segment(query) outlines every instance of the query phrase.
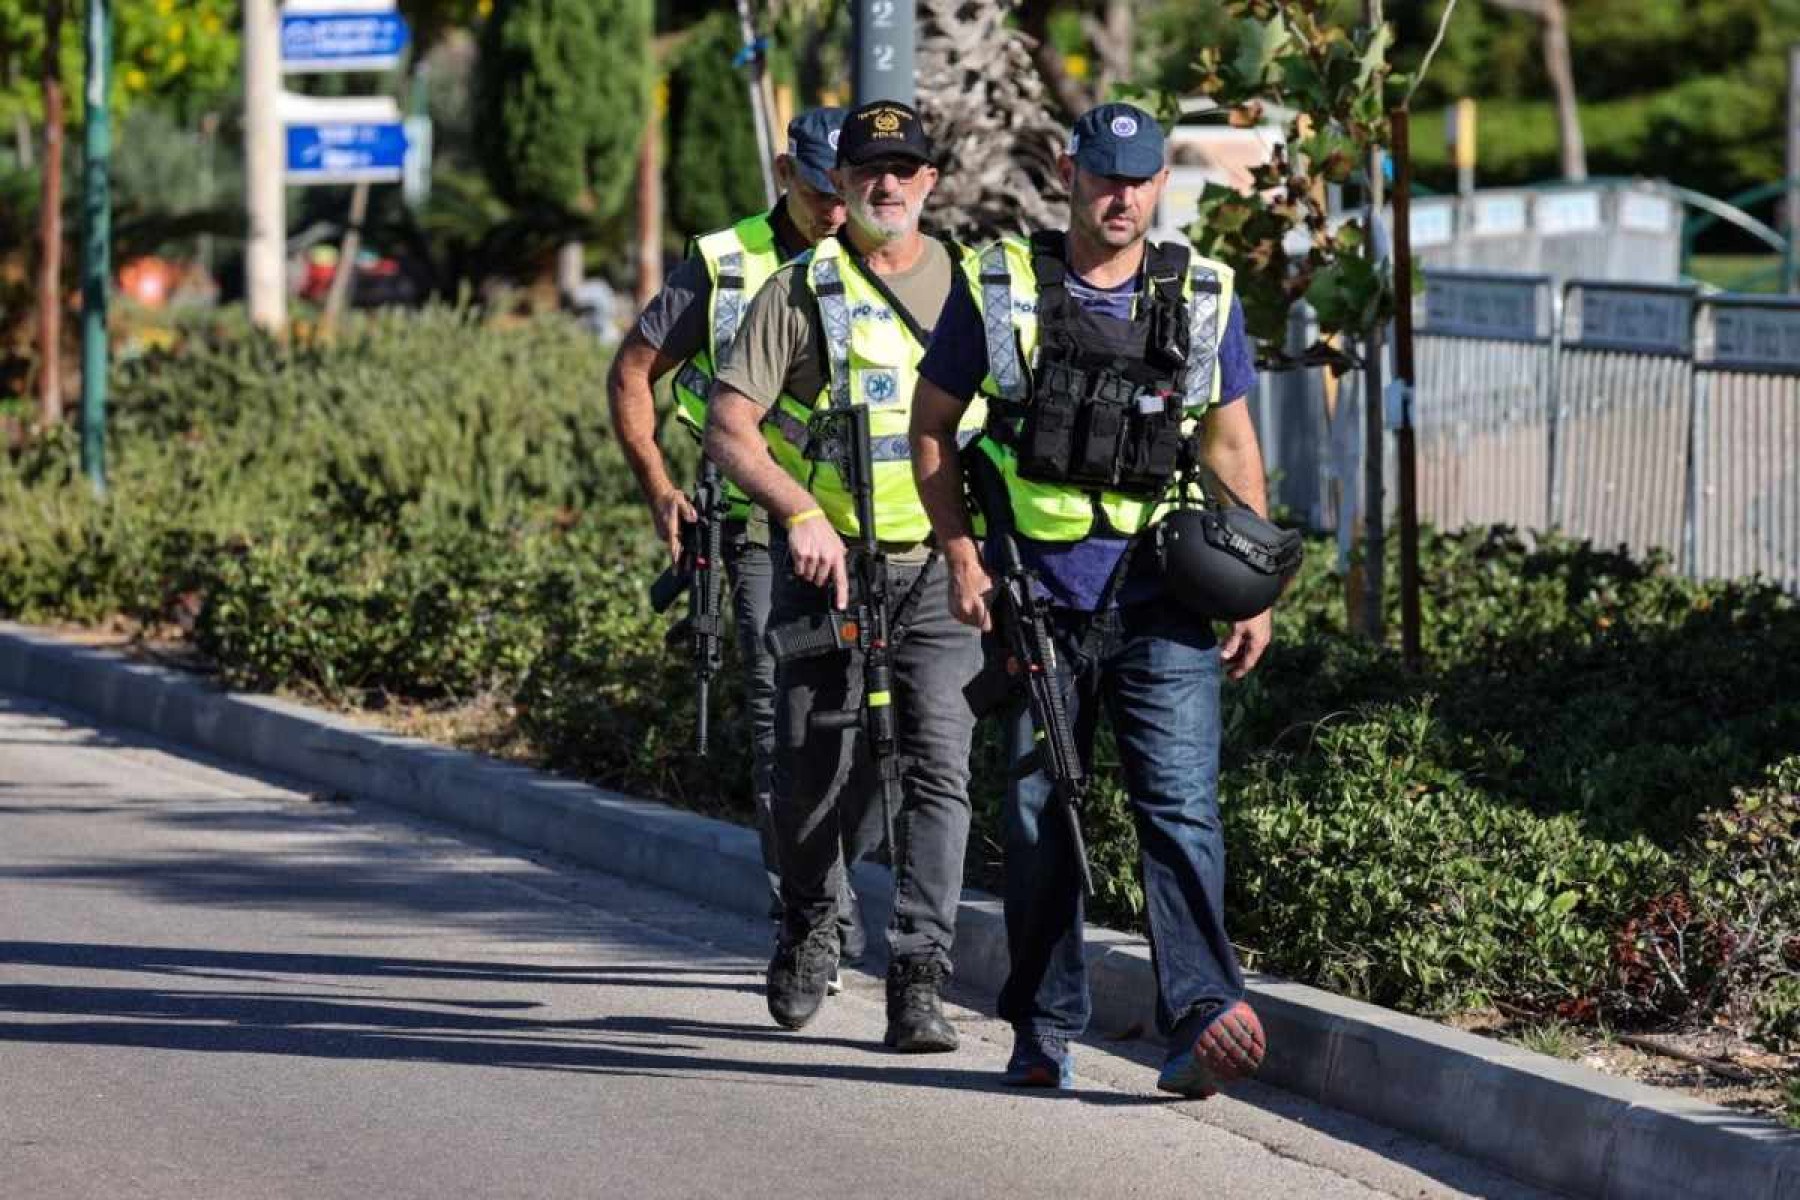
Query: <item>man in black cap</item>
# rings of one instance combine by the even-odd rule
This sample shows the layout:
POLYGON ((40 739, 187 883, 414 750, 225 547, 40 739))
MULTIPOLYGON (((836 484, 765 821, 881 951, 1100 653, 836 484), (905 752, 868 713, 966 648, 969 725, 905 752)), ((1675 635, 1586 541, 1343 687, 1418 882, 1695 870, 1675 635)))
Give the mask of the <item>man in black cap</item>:
MULTIPOLYGON (((775 160, 775 173, 785 193, 772 209, 695 239, 689 255, 645 308, 617 351, 607 381, 614 430, 650 510, 653 525, 674 559, 679 553, 681 524, 697 518, 688 497, 671 479, 656 440, 653 384, 672 371, 679 418, 698 438, 716 367, 735 335, 739 316, 775 268, 837 231, 844 219, 844 204, 831 179, 844 110, 818 107, 798 115, 788 126, 788 150, 775 160)), ((724 541, 753 736, 753 791, 773 913, 779 911, 779 873, 769 817, 774 731, 774 663, 764 644, 772 577, 766 517, 733 487, 724 541)), ((861 956, 862 932, 847 877, 840 903, 840 934, 849 961, 861 956)), ((853 864, 880 839, 879 823, 847 824, 841 852, 853 864)))
MULTIPOLYGON (((1141 846, 1144 895, 1158 984, 1157 1020, 1169 1049, 1158 1086, 1183 1096, 1203 1097, 1260 1065, 1264 1038, 1224 924, 1224 848, 1217 801, 1220 679, 1247 675, 1270 642, 1270 614, 1231 623, 1221 646, 1208 616, 1183 609, 1165 583, 1154 542, 1156 521, 1206 469, 1259 512, 1267 509, 1263 464, 1244 398, 1256 377, 1229 266, 1145 240, 1166 180, 1163 133, 1151 115, 1127 104, 1106 104, 1081 116, 1058 170, 1071 195, 1070 227, 988 246, 940 318, 914 404, 913 464, 940 549, 950 565, 953 614, 970 626, 989 629, 992 583, 964 503, 964 468, 981 484, 992 552, 1009 535, 1049 610, 1064 675, 1059 681, 1085 758, 1103 708, 1112 725, 1141 846), (983 435, 959 460, 957 433, 966 409, 979 394, 989 409, 983 435)), ((1010 975, 998 1003, 1016 1038, 1004 1081, 1018 1086, 1067 1087, 1074 1081, 1069 1042, 1083 1034, 1091 1011, 1082 941, 1083 901, 1076 849, 1051 783, 1040 769, 1010 786, 1004 822, 1010 975)), ((1012 761, 1026 763, 1035 744, 1031 715, 1022 712, 1007 730, 1012 761)))
POLYGON ((920 234, 919 215, 938 174, 919 116, 907 105, 880 100, 855 109, 845 120, 832 179, 847 205, 845 228, 778 272, 754 300, 718 381, 708 413, 706 450, 723 472, 769 512, 775 541, 792 568, 775 585, 773 629, 874 599, 850 593, 846 539, 860 540, 857 500, 846 484, 834 450, 866 414, 875 548, 855 550, 858 581, 887 574, 892 686, 865 688, 861 648, 791 659, 779 666, 774 809, 785 916, 766 982, 769 1011, 780 1025, 798 1030, 816 1015, 839 957, 829 924, 842 866, 835 850, 845 813, 898 793, 893 845, 895 908, 889 931, 886 1045, 904 1052, 947 1051, 958 1039, 942 1011, 941 990, 948 976, 969 820, 969 759, 974 721, 963 694, 983 662, 978 632, 951 619, 944 563, 932 548, 907 459, 909 414, 919 362, 945 298, 958 288, 964 250, 920 234), (863 730, 846 729, 838 714, 857 713, 863 730), (891 747, 884 732, 890 714, 896 731, 891 747))

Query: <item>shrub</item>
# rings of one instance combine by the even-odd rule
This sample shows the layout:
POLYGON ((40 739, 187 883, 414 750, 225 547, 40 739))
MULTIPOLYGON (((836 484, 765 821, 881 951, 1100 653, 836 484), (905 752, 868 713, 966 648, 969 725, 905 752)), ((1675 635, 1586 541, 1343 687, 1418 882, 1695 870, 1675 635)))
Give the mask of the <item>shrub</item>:
MULTIPOLYGON (((1549 1017, 1681 1023, 1717 1014, 1788 1039, 1789 979, 1800 971, 1800 872, 1794 859, 1800 746, 1800 614, 1791 598, 1756 583, 1694 583, 1651 560, 1503 528, 1426 533, 1421 553, 1428 671, 1408 675, 1394 650, 1349 635, 1330 550, 1318 545, 1277 614, 1275 647, 1250 679, 1226 686, 1222 807, 1230 867, 1229 920, 1254 965, 1389 1004, 1435 1012, 1499 999, 1549 1017)), ((732 660, 717 681, 713 756, 692 754, 693 689, 644 593, 664 560, 600 413, 604 360, 590 338, 561 318, 495 329, 465 311, 359 319, 337 345, 278 347, 230 321, 186 329, 175 349, 119 368, 111 493, 97 501, 80 478, 74 437, 46 440, 0 460, 0 613, 32 619, 98 620, 117 613, 176 624, 233 684, 302 690, 358 705, 397 696, 432 703, 487 693, 510 700, 518 743, 544 763, 626 790, 749 820, 749 735, 732 660)), ((1142 926, 1136 838, 1105 729, 1096 748, 1100 781, 1085 817, 1100 920, 1142 926)), ((993 722, 978 733, 971 872, 993 879, 1007 771, 993 722)))

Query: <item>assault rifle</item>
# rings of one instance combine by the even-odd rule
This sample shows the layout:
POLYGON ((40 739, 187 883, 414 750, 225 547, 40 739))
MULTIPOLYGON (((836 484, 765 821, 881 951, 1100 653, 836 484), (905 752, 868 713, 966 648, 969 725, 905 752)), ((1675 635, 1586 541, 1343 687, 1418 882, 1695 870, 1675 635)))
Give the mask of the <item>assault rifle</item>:
POLYGON ((809 457, 835 465, 854 500, 859 533, 850 565, 851 603, 847 609, 803 618, 766 632, 766 645, 779 663, 845 650, 857 650, 862 662, 863 701, 856 710, 811 712, 808 727, 823 732, 861 727, 874 768, 891 853, 895 853, 894 816, 901 802, 897 720, 893 705, 892 616, 888 563, 880 550, 875 521, 873 491, 874 479, 867 405, 822 410, 811 420, 809 457))
POLYGON ((1080 816, 1092 781, 1084 764, 1063 690, 1064 677, 1047 603, 1032 590, 1032 578, 1021 558, 1011 525, 1011 508, 998 474, 988 462, 976 461, 964 470, 987 522, 990 542, 997 552, 995 587, 992 598, 996 627, 1006 654, 1008 675, 1023 678, 1028 705, 1035 732, 1034 749, 1024 761, 1014 766, 1015 779, 1040 769, 1048 779, 1064 816, 1085 894, 1094 894, 1080 816))
POLYGON ((680 552, 675 564, 665 570, 649 589, 653 611, 664 612, 684 593, 688 596, 688 613, 668 630, 664 643, 676 652, 685 646, 691 656, 697 693, 696 751, 703 755, 708 752, 710 684, 722 665, 726 581, 723 568, 723 536, 729 505, 717 465, 703 457, 693 498, 696 521, 682 523, 680 552))

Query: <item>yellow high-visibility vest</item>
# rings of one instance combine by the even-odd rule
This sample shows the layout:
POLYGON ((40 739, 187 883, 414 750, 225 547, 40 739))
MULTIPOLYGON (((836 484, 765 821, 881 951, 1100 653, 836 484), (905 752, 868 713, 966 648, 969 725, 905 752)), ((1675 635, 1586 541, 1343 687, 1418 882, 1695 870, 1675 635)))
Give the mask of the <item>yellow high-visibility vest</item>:
MULTIPOLYGON (((704 428, 707 408, 719 356, 729 347, 751 299, 783 261, 769 211, 742 219, 732 226, 696 238, 693 249, 704 265, 710 281, 707 333, 704 347, 677 368, 673 382, 678 419, 699 438, 704 428)), ((747 497, 735 484, 725 482, 731 517, 739 520, 747 515, 750 505, 747 497)))
MULTIPOLYGON (((982 396, 1015 403, 1029 403, 1025 365, 1034 362, 1038 346, 1038 288, 1029 241, 1010 237, 992 243, 963 265, 986 331, 988 374, 981 387, 982 396)), ((1168 502, 1070 484, 1038 482, 1020 477, 1014 450, 989 436, 976 443, 1001 472, 1011 504, 1014 528, 1028 539, 1052 542, 1074 542, 1090 536, 1100 515, 1118 533, 1131 536, 1168 511, 1168 502)), ((1199 418, 1220 400, 1219 350, 1234 292, 1234 272, 1227 264, 1191 255, 1181 289, 1189 320, 1189 358, 1179 379, 1186 415, 1184 433, 1197 430, 1199 418)))
MULTIPOLYGON (((826 362, 825 385, 817 396, 805 400, 783 394, 762 425, 775 460, 811 492, 835 528, 847 537, 860 536, 854 500, 836 466, 807 458, 813 414, 836 406, 867 405, 869 412, 876 534, 882 542, 921 542, 931 530, 912 476, 908 435, 913 395, 925 348, 877 287, 870 282, 836 238, 827 238, 799 260, 820 316, 826 362)), ((961 442, 973 439, 985 421, 985 403, 971 404, 958 431, 961 442)), ((951 248, 966 269, 974 256, 962 247, 951 248)))

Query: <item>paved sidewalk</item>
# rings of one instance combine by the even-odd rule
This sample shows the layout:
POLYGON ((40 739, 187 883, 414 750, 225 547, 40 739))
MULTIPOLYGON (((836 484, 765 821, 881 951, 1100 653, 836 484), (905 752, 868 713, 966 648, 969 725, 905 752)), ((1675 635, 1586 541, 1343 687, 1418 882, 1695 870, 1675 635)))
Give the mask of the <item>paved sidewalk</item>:
MULTIPOLYGON (((1800 1135, 1764 1120, 1290 981, 1252 974, 1246 982, 1270 1039, 1260 1081, 1557 1191, 1620 1200, 1789 1200, 1800 1195, 1800 1135)), ((192 675, 122 659, 27 627, 0 622, 0 690, 71 705, 80 712, 256 769, 279 772, 328 794, 370 799, 622 875, 640 886, 661 886, 724 911, 760 917, 766 908, 766 881, 754 831, 678 809, 371 727, 358 719, 271 697, 223 692, 192 675)), ((1150 1027, 1155 981, 1144 939, 1090 925, 1086 942, 1098 1032, 1121 1033, 1150 1027)), ((998 899, 965 889, 958 916, 955 970, 975 997, 992 997, 1006 972, 1005 929, 998 899)), ((867 921, 878 928, 892 897, 887 871, 863 862, 855 875, 867 921)))
POLYGON ((859 975, 806 1032, 786 1034, 768 1021, 760 994, 764 926, 621 879, 472 838, 371 803, 322 801, 301 788, 209 764, 120 730, 85 726, 61 711, 0 693, 0 1070, 0 1127, 9 1194, 38 1197, 856 1196, 934 1197, 1011 1195, 1220 1197, 1537 1196, 1535 1192, 1429 1146, 1263 1087, 1203 1104, 1159 1097, 1151 1062, 1084 1047, 1079 1090, 1067 1097, 1009 1092, 994 1085, 1005 1055, 1004 1030, 968 1011, 958 1012, 966 1046, 953 1056, 903 1057, 881 1050, 880 983, 859 975))

